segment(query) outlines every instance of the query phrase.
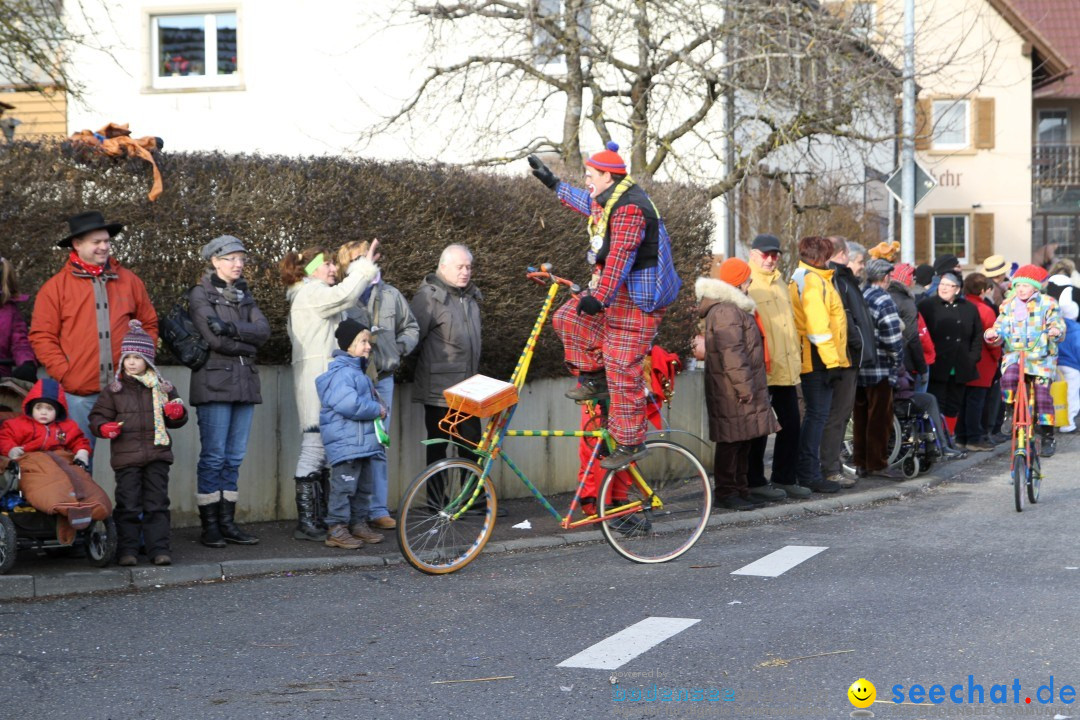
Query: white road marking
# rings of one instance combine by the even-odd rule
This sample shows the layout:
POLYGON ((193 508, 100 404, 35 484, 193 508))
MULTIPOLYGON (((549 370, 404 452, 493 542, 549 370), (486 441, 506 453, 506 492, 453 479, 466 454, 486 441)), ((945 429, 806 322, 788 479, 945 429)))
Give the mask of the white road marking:
POLYGON ((597 643, 558 664, 557 667, 568 667, 610 670, 617 669, 655 646, 699 622, 699 619, 658 617, 649 617, 597 643))
POLYGON ((745 575, 767 577, 776 577, 827 549, 827 547, 807 546, 800 546, 790 545, 763 557, 758 560, 732 572, 733 575, 745 575))

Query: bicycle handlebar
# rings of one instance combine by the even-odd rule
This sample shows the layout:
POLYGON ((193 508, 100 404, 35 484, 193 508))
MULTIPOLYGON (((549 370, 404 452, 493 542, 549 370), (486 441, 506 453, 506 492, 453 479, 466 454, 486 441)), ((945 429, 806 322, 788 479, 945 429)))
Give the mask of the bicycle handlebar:
POLYGON ((551 282, 568 287, 572 293, 576 294, 580 292, 580 287, 568 279, 557 276, 552 273, 553 267, 551 263, 543 263, 539 269, 532 267, 528 267, 526 277, 540 285, 544 285, 551 282))

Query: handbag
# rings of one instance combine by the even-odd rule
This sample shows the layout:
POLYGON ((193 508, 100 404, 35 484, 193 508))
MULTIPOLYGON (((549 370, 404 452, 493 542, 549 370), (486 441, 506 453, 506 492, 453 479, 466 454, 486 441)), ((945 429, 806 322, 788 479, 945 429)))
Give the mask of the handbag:
POLYGON ((175 303, 170 311, 159 319, 159 333, 161 340, 174 357, 183 365, 193 370, 199 369, 207 362, 210 352, 209 344, 196 327, 190 315, 188 304, 188 292, 175 303))
POLYGON ((1051 384, 1050 392, 1054 405, 1055 418, 1054 423, 1054 427, 1067 427, 1070 423, 1070 419, 1068 409, 1068 393, 1067 382, 1063 379, 1060 370, 1057 377, 1051 384))

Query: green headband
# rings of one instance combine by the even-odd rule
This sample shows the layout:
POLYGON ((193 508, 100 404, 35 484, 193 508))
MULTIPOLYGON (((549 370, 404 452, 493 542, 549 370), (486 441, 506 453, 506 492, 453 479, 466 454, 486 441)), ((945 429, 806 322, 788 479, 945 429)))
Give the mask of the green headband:
POLYGON ((324 254, 320 252, 305 266, 305 274, 309 276, 320 267, 324 264, 325 260, 324 254))
POLYGON ((1042 291, 1043 285, 1037 279, 1026 277, 1012 277, 1012 283, 1014 286, 1018 284, 1026 284, 1030 285, 1039 291, 1042 291))

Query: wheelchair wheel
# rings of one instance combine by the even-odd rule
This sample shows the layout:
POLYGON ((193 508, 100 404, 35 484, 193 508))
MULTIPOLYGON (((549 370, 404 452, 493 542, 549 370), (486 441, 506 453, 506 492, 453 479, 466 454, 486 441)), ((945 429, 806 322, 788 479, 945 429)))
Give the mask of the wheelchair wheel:
POLYGON ((85 532, 85 548, 88 562, 95 567, 106 567, 111 563, 116 553, 118 539, 116 526, 114 521, 111 517, 101 521, 94 521, 85 532))
POLYGON ((902 461, 902 470, 905 478, 911 479, 917 477, 920 472, 920 463, 918 457, 914 455, 910 455, 902 461))
POLYGON ((5 574, 10 571, 16 561, 17 545, 16 529, 13 521, 5 514, 0 514, 0 574, 5 574))
MULTIPOLYGON (((856 476, 857 470, 854 461, 854 441, 853 420, 849 419, 846 426, 841 446, 839 458, 842 468, 848 475, 856 476)), ((892 467, 898 460, 904 444, 901 424, 899 419, 894 415, 892 419, 892 425, 888 448, 887 465, 892 467)))

